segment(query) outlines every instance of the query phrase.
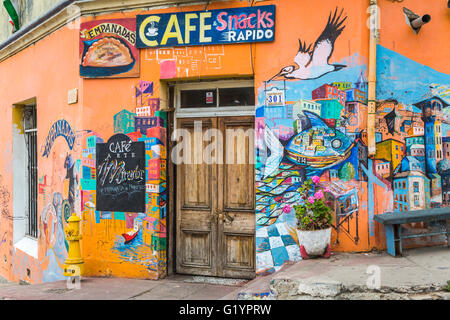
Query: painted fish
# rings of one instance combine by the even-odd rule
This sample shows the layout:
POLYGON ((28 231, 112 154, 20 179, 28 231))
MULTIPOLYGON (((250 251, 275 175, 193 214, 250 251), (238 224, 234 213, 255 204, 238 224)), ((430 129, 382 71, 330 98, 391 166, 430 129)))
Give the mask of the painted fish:
POLYGON ((314 168, 322 170, 340 163, 344 161, 350 156, 352 148, 356 145, 353 141, 340 131, 329 127, 320 117, 311 112, 303 111, 305 116, 308 120, 302 131, 295 135, 290 139, 284 148, 271 130, 267 128, 264 132, 265 141, 270 150, 271 154, 266 160, 266 164, 264 170, 264 178, 273 174, 279 166, 284 156, 293 163, 301 166, 314 168))

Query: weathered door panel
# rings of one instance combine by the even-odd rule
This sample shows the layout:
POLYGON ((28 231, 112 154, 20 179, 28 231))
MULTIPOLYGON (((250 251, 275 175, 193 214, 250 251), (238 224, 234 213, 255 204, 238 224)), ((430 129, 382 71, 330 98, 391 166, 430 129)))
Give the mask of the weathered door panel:
POLYGON ((226 277, 253 278, 255 274, 255 223, 254 208, 255 204, 254 163, 254 117, 228 117, 219 119, 219 127, 224 137, 224 164, 218 165, 218 209, 221 214, 218 224, 218 242, 219 246, 218 251, 220 255, 219 271, 221 275, 226 277))
POLYGON ((184 119, 178 121, 178 128, 185 130, 186 137, 191 143, 185 143, 186 147, 178 154, 186 161, 177 165, 177 272, 189 274, 217 275, 216 252, 217 225, 215 215, 217 187, 216 178, 216 166, 204 163, 202 159, 203 149, 206 144, 203 139, 194 133, 194 120, 202 121, 203 132, 216 125, 216 119, 184 119), (185 157, 184 152, 189 152, 191 157, 185 157))

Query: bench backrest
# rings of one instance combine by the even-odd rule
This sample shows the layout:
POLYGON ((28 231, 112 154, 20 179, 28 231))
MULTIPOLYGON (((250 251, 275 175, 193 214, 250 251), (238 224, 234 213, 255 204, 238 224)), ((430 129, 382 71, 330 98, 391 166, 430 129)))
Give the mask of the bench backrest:
POLYGON ((434 221, 445 220, 450 219, 450 207, 440 207, 442 208, 437 208, 422 210, 402 212, 392 212, 376 215, 374 216, 374 220, 383 224, 399 224, 417 222, 434 221))

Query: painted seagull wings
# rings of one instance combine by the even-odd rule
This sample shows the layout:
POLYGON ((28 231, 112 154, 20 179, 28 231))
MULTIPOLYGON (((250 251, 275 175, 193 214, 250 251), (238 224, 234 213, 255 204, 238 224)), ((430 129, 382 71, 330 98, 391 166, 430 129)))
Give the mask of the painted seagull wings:
POLYGON ((312 61, 313 65, 319 65, 328 64, 330 58, 334 50, 334 44, 336 40, 345 28, 343 24, 347 18, 346 15, 342 20, 343 8, 337 17, 337 7, 332 18, 330 14, 325 28, 315 43, 313 53, 312 61))
POLYGON ((312 57, 313 51, 311 51, 311 43, 307 48, 305 42, 302 42, 299 38, 299 49, 297 54, 294 59, 294 62, 300 67, 307 67, 312 60, 312 57))
POLYGON ((336 8, 334 12, 329 15, 326 27, 316 41, 312 50, 311 48, 311 44, 308 46, 299 39, 299 48, 297 54, 294 59, 295 65, 286 66, 277 74, 268 81, 270 81, 278 77, 283 77, 286 79, 295 79, 300 80, 317 79, 330 72, 337 71, 345 67, 345 65, 335 64, 329 64, 329 60, 334 50, 334 44, 337 39, 345 28, 344 23, 348 17, 343 15, 344 8, 338 13, 338 8, 336 8))

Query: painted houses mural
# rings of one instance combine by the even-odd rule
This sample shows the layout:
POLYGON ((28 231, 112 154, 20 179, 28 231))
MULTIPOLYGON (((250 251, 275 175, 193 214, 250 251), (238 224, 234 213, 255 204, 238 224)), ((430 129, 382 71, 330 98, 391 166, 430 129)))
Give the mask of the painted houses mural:
POLYGON ((153 82, 139 81, 134 89, 136 107, 131 110, 124 109, 117 113, 113 118, 115 136, 105 138, 94 132, 90 131, 83 136, 81 194, 85 218, 84 231, 85 241, 96 245, 86 247, 86 255, 105 256, 105 261, 132 264, 128 267, 138 273, 140 277, 157 279, 166 273, 166 203, 167 199, 166 184, 166 116, 164 112, 159 111, 159 99, 153 96, 153 82), (102 184, 101 193, 107 196, 102 207, 112 207, 129 202, 125 207, 131 210, 122 210, 100 211, 98 182, 102 184), (107 140, 114 145, 104 150, 113 152, 119 158, 104 156, 100 157, 109 161, 98 162, 100 155, 96 153, 107 140), (138 152, 131 149, 142 142, 144 159, 140 160, 138 152), (140 208, 140 192, 142 183, 144 207, 140 208), (121 190, 125 187, 133 192, 121 190), (127 171, 120 175, 122 169, 127 171), (130 142, 124 144, 122 140, 130 142), (105 179, 107 186, 103 186, 105 179), (136 198, 129 198, 132 194, 136 198), (139 174, 142 169, 143 175, 139 174), (127 177, 125 182, 123 176, 127 177))
MULTIPOLYGON (((286 261, 297 261, 301 259, 295 232, 297 222, 293 206, 301 201, 298 190, 304 181, 314 176, 320 176, 319 186, 325 191, 325 199, 334 210, 333 233, 333 250, 362 250, 368 245, 362 240, 367 236, 360 229, 366 225, 370 237, 376 236, 373 215, 384 212, 402 212, 444 206, 450 203, 449 175, 450 139, 449 135, 450 77, 424 66, 381 46, 378 46, 377 66, 376 153, 374 159, 368 159, 367 140, 367 94, 366 65, 358 53, 336 63, 330 63, 334 45, 339 43, 338 36, 344 31, 346 18, 338 9, 330 15, 325 29, 313 46, 299 40, 299 50, 294 59, 295 65, 285 67, 259 89, 256 116, 257 197, 256 214, 257 273, 278 271, 286 261)), ((421 228, 435 227, 421 223, 403 226, 411 233, 420 232, 421 228)), ((410 240, 414 245, 427 243, 410 240)), ((443 239, 432 239, 437 243, 443 239)))
MULTIPOLYGON (((390 197, 391 203, 387 210, 401 213, 407 211, 435 208, 449 205, 449 162, 450 152, 448 148, 450 123, 449 113, 450 99, 450 75, 441 73, 426 66, 420 64, 382 46, 378 46, 377 67, 377 84, 376 153, 373 165, 374 174, 386 184, 384 196, 390 197)), ((406 233, 418 233, 421 229, 439 227, 432 224, 417 223, 409 225, 405 225, 406 233)), ((415 244, 424 244, 426 241, 409 240, 415 244)), ((442 242, 442 238, 436 238, 428 241, 442 242)))
POLYGON ((329 14, 325 28, 313 46, 299 40, 299 50, 294 59, 295 65, 283 67, 279 73, 266 82, 259 90, 256 113, 257 147, 257 174, 256 178, 257 190, 256 217, 257 273, 278 271, 286 261, 299 261, 301 257, 295 229, 297 223, 293 206, 303 201, 300 197, 299 190, 304 181, 314 176, 320 176, 320 189, 327 190, 326 197, 329 205, 335 208, 334 228, 339 231, 334 244, 338 244, 343 235, 357 246, 359 241, 358 226, 358 216, 360 208, 362 185, 367 186, 367 151, 366 128, 367 102, 367 82, 365 78, 366 67, 360 56, 356 54, 336 63, 331 63, 334 46, 338 44, 340 35, 345 29, 347 17, 342 9, 337 8, 329 14))

